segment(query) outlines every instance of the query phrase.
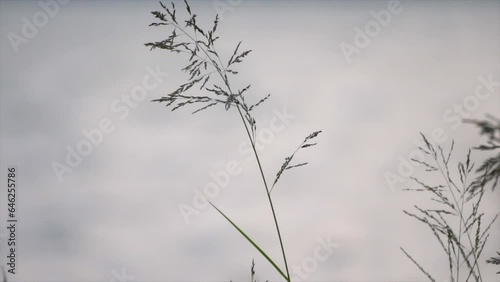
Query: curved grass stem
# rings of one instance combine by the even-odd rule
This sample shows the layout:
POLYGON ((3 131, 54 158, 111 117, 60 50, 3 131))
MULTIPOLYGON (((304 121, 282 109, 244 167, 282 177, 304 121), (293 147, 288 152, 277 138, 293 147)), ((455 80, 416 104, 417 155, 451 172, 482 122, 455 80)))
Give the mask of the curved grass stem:
POLYGON ((254 141, 252 138, 244 117, 238 104, 237 108, 243 123, 244 123, 247 134, 249 139, 250 139, 253 151, 256 158, 257 162, 264 185, 271 209, 276 229, 278 236, 283 257, 286 271, 288 279, 286 281, 291 282, 287 261, 284 247, 282 238, 274 207, 270 192, 267 183, 262 167, 258 154, 256 150, 254 141))

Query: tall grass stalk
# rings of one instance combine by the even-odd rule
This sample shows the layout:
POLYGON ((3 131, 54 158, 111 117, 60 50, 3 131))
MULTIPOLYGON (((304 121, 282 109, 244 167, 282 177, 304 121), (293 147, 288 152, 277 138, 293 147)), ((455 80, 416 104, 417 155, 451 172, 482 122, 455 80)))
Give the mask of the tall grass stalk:
MULTIPOLYGON (((476 125, 479 128, 481 136, 486 136, 487 142, 473 148, 479 151, 495 153, 496 155, 487 158, 476 171, 485 174, 485 184, 492 183, 492 191, 496 188, 500 182, 500 119, 490 114, 486 114, 486 118, 482 120, 465 120, 465 122, 476 125)), ((500 252, 497 252, 498 257, 492 257, 485 262, 491 264, 500 265, 500 252)), ((500 274, 499 270, 496 274, 500 274)))
POLYGON ((197 15, 193 13, 187 1, 184 2, 188 16, 181 26, 177 17, 177 11, 173 2, 169 8, 160 2, 163 12, 156 11, 151 12, 158 21, 149 26, 166 26, 172 29, 171 34, 164 40, 144 44, 152 49, 162 49, 178 54, 189 54, 188 64, 181 70, 189 74, 189 80, 180 86, 173 92, 164 97, 152 101, 155 102, 164 103, 174 111, 182 107, 190 105, 201 105, 191 113, 195 114, 218 105, 224 106, 226 111, 232 108, 236 109, 243 125, 255 156, 276 230, 284 265, 284 271, 268 254, 224 213, 211 202, 210 204, 248 241, 256 248, 286 281, 291 281, 286 253, 272 197, 271 192, 285 170, 302 166, 308 163, 291 164, 292 159, 299 149, 313 146, 317 143, 310 143, 321 131, 314 132, 306 137, 299 147, 291 156, 287 157, 278 172, 270 190, 259 155, 256 149, 256 134, 257 128, 256 121, 252 114, 252 110, 260 105, 269 98, 270 94, 261 99, 253 105, 249 105, 245 99, 251 85, 245 87, 236 91, 231 86, 229 76, 239 74, 234 70, 252 50, 239 51, 241 41, 236 47, 230 59, 225 64, 214 46, 219 38, 216 34, 219 21, 218 14, 215 18, 214 23, 211 29, 202 29, 197 22, 197 15), (185 93, 193 90, 195 85, 198 91, 205 90, 210 95, 200 96, 190 95, 185 93), (213 82, 216 78, 220 83, 213 82), (210 81, 213 86, 208 87, 210 81))
MULTIPOLYGON (((442 147, 432 145, 423 134, 422 136, 425 146, 419 148, 420 152, 430 160, 423 160, 411 159, 424 166, 428 174, 437 174, 442 180, 442 184, 432 185, 413 177, 419 188, 413 188, 404 190, 426 193, 437 206, 424 208, 415 205, 416 212, 403 211, 409 216, 425 224, 432 232, 448 259, 448 265, 450 281, 474 281, 478 282, 483 281, 479 263, 481 255, 488 240, 490 228, 499 215, 495 214, 491 220, 487 221, 486 216, 480 209, 490 169, 486 168, 483 173, 474 178, 474 165, 471 161, 471 149, 467 154, 465 162, 459 162, 457 166, 459 181, 453 180, 450 169, 450 160, 454 145, 453 141, 449 153, 445 153, 442 147)), ((403 252, 419 269, 430 281, 436 281, 433 275, 426 271, 405 249, 401 248, 403 252)))

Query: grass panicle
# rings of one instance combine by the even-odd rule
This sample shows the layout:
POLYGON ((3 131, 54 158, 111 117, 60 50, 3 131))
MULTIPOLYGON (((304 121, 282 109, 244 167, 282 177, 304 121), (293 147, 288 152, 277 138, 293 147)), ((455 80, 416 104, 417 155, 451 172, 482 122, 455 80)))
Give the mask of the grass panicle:
MULTIPOLYGON (((486 144, 482 144, 474 149, 481 151, 486 151, 491 152, 496 154, 495 156, 487 158, 479 167, 476 171, 485 175, 485 181, 488 183, 492 183, 492 191, 496 188, 499 183, 500 177, 500 119, 499 119, 492 115, 488 114, 484 120, 465 120, 465 122, 473 124, 480 129, 480 135, 488 137, 486 144)), ((476 188, 481 184, 477 183, 475 187, 476 188)))
MULTIPOLYGON (((482 185, 486 185, 492 182, 492 191, 496 188, 499 183, 500 175, 500 119, 488 113, 485 120, 465 120, 465 122, 473 124, 480 129, 480 135, 487 137, 487 143, 479 146, 475 148, 476 150, 496 153, 496 156, 487 158, 480 166, 477 170, 478 173, 483 173, 485 176, 482 181, 476 181, 473 188, 474 190, 482 185)), ((500 258, 500 252, 496 252, 499 256, 490 258, 485 262, 492 264, 500 265, 500 258)), ((496 273, 500 275, 500 271, 496 273)))
MULTIPOLYGON (((270 94, 261 98, 255 103, 247 103, 247 97, 251 84, 241 88, 232 88, 229 77, 240 74, 237 68, 248 56, 253 50, 241 50, 242 42, 238 43, 229 59, 225 61, 216 50, 217 32, 219 18, 216 14, 212 27, 208 29, 202 28, 197 21, 197 16, 190 7, 188 2, 184 1, 188 18, 183 21, 179 18, 174 2, 168 7, 160 2, 163 11, 151 12, 157 21, 149 25, 155 27, 165 27, 170 28, 170 35, 162 41, 151 42, 144 44, 151 49, 161 49, 177 54, 185 54, 188 62, 181 70, 188 75, 187 81, 179 86, 172 92, 163 97, 153 100, 153 102, 163 103, 173 111, 188 106, 196 106, 191 113, 196 114, 217 106, 223 106, 225 110, 236 109, 250 141, 257 163, 275 225, 284 263, 284 270, 272 259, 244 232, 219 209, 211 203, 214 208, 244 237, 257 249, 286 281, 291 282, 286 254, 276 213, 267 182, 256 147, 256 140, 257 124, 252 111, 269 99, 270 94), (200 90, 206 94, 199 94, 200 90)), ((313 147, 317 143, 307 143, 322 131, 316 131, 307 137, 298 149, 290 156, 278 174, 273 186, 278 180, 284 170, 305 165, 307 163, 302 163, 294 165, 288 165, 299 148, 313 147)))
POLYGON ((289 156, 285 158, 285 160, 280 169, 277 173, 275 179, 269 192, 270 193, 271 193, 284 171, 290 169, 306 165, 309 164, 306 162, 293 165, 289 165, 295 155, 300 149, 314 146, 318 143, 310 143, 308 142, 318 136, 318 134, 322 132, 323 131, 315 131, 306 137, 304 140, 293 153, 289 156))
MULTIPOLYGON (((255 268, 255 262, 256 261, 252 260, 251 271, 250 282, 259 282, 259 280, 257 278, 255 268)), ((269 282, 267 279, 266 282, 269 282)), ((229 282, 233 282, 232 280, 229 282)))
MULTIPOLYGON (((427 173, 436 174, 442 179, 443 183, 438 185, 432 185, 416 178, 412 178, 417 184, 419 188, 404 189, 408 191, 422 192, 427 193, 432 201, 441 208, 426 208, 415 205, 413 213, 404 209, 405 214, 415 219, 428 227, 438 242, 442 250, 447 255, 450 281, 483 281, 479 265, 479 260, 489 237, 490 228, 497 218, 498 214, 489 216, 493 218, 488 221, 485 214, 480 209, 485 191, 485 185, 487 181, 487 170, 474 178, 474 165, 471 161, 471 149, 467 154, 464 162, 458 162, 456 169, 458 173, 458 180, 451 177, 450 168, 450 159, 453 149, 453 142, 449 152, 445 153, 442 147, 432 145, 422 133, 422 138, 425 144, 425 148, 419 148, 431 160, 419 162, 425 165, 427 173)), ((404 253, 420 270, 431 282, 437 280, 411 257, 405 249, 401 248, 404 253)))

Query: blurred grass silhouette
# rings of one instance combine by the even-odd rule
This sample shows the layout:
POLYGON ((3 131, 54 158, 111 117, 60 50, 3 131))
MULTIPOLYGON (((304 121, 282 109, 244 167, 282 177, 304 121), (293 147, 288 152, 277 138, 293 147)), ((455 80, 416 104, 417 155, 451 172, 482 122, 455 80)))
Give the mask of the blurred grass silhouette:
MULTIPOLYGON (((415 205, 415 212, 404 211, 404 213, 427 226, 432 232, 448 259, 448 265, 450 281, 459 281, 465 277, 465 281, 483 281, 479 264, 481 255, 488 240, 491 226, 498 219, 498 214, 488 215, 481 211, 480 206, 488 184, 493 181, 492 190, 497 185, 500 174, 500 154, 495 157, 488 158, 481 166, 474 171, 475 164, 471 162, 471 150, 467 153, 465 162, 459 162, 457 166, 459 180, 453 179, 450 169, 451 165, 450 160, 454 146, 453 141, 447 154, 441 146, 435 146, 428 141, 426 137, 422 134, 425 146, 417 149, 430 160, 412 160, 424 165, 427 174, 438 174, 442 180, 442 184, 432 185, 417 178, 411 177, 417 183, 418 188, 404 189, 410 191, 427 193, 431 201, 437 206, 423 208, 415 205)), ((496 123, 489 121, 469 121, 481 128, 481 135, 487 135, 489 139, 487 144, 474 148, 483 151, 500 150, 500 121, 493 119, 496 123)), ((432 275, 405 250, 401 248, 404 253, 430 281, 436 281, 435 277, 432 275)), ((496 258, 492 258, 486 263, 498 264, 496 258)))

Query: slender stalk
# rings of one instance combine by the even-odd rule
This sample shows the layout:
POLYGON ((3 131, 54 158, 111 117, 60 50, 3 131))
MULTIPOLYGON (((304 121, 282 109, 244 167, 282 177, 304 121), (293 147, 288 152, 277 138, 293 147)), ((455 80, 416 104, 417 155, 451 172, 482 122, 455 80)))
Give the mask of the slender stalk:
MULTIPOLYGON (((286 272, 286 278, 287 282, 291 282, 288 265, 282 238, 275 211, 271 196, 263 170, 255 145, 255 141, 252 137, 249 129, 247 123, 238 103, 235 103, 242 121, 245 127, 246 132, 251 143, 253 151, 255 155, 261 176, 266 190, 266 194, 270 205, 276 229, 284 261, 286 272)), ((196 37, 196 29, 195 32, 195 38, 186 32, 181 26, 176 23, 172 21, 167 21, 171 24, 178 29, 185 35, 205 54, 206 58, 202 58, 197 55, 195 56, 205 61, 207 59, 211 62, 207 62, 214 67, 225 84, 228 89, 230 96, 235 97, 232 91, 226 74, 226 70, 219 56, 215 50, 215 46, 212 50, 220 64, 220 68, 215 61, 210 55, 208 51, 199 43, 196 37)))
POLYGON ((277 219, 272 200, 267 183, 258 154, 256 150, 255 144, 251 136, 247 125, 240 108, 239 105, 236 105, 241 118, 243 123, 244 123, 247 134, 251 142, 252 148, 257 161, 261 176, 264 184, 271 209, 280 244, 281 249, 285 265, 286 273, 287 271, 288 282, 291 282, 290 277, 286 256, 282 238, 281 235, 280 230, 277 219))
MULTIPOLYGON (((464 178, 464 183, 462 189, 461 201, 461 205, 460 210, 463 211, 464 209, 465 199, 466 187, 467 179, 467 175, 465 175, 464 178)), ((459 226, 458 240, 459 244, 461 243, 462 235, 462 227, 467 228, 466 226, 460 223, 459 226)), ((457 252, 457 281, 459 281, 460 273, 460 268, 458 267, 460 264, 460 255, 459 257, 457 252)), ((473 249, 473 246, 471 246, 471 251, 475 251, 473 249)), ((472 271, 469 272, 469 278, 471 273, 472 275, 472 271)), ((473 270, 475 266, 476 265, 473 265, 473 270)), ((474 262, 477 263, 477 260, 474 262)))
MULTIPOLYGON (((440 171, 448 186, 451 193, 453 199, 457 208, 456 208, 458 212, 460 220, 460 226, 464 225, 465 227, 466 223, 465 220, 463 216, 463 208, 461 208, 452 188, 452 183, 450 183, 448 178, 439 162, 440 161, 437 161, 437 165, 440 171)), ((478 259, 473 247, 474 246, 471 239, 469 231, 467 230, 466 234, 470 245, 471 245, 471 251, 473 255, 474 260, 474 264, 476 267, 478 272, 478 276, 476 278, 475 274, 476 281, 483 281, 481 275, 480 269, 478 264, 477 263, 478 259)), ((464 259, 467 259, 467 256, 464 256, 464 259)))

